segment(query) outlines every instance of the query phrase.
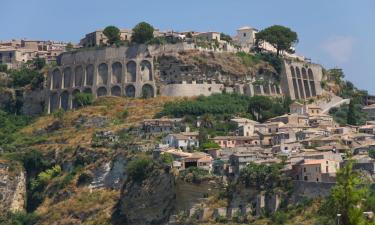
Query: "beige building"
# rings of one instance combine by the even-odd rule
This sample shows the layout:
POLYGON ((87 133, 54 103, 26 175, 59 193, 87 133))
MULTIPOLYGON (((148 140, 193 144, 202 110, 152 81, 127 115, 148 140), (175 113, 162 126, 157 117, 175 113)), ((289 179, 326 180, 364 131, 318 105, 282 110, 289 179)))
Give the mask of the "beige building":
MULTIPOLYGON (((84 38, 80 40, 80 42, 79 44, 84 47, 90 47, 99 46, 107 43, 108 39, 104 34, 103 31, 105 30, 101 29, 90 33, 86 34, 84 38)), ((132 36, 132 30, 128 29, 121 29, 120 32, 120 36, 121 40, 126 41, 130 41, 132 36)))
POLYGON ((294 176, 295 179, 309 182, 330 182, 334 181, 334 178, 336 173, 340 166, 339 162, 334 160, 326 159, 306 159, 292 166, 292 169, 294 176))
POLYGON ((215 40, 219 41, 221 40, 220 37, 220 33, 218 32, 203 32, 195 34, 196 37, 199 37, 204 38, 210 41, 215 40))

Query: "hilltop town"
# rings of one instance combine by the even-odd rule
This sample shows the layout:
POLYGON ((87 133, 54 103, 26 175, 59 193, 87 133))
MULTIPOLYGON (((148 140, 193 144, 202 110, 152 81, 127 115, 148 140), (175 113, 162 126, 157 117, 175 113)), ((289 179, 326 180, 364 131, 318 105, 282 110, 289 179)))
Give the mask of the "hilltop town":
POLYGON ((296 33, 286 27, 275 26, 261 30, 246 26, 238 29, 236 35, 232 36, 219 32, 175 31, 161 31, 146 23, 140 23, 133 29, 119 29, 112 26, 85 34, 78 44, 53 41, 14 40, 0 42, 0 122, 5 125, 0 131, 0 208, 12 214, 25 210, 39 224, 217 224, 225 223, 253 224, 330 224, 340 212, 325 211, 334 190, 343 185, 344 170, 353 173, 354 190, 369 187, 363 195, 353 203, 365 224, 374 224, 373 214, 375 194, 371 186, 375 181, 375 98, 344 79, 344 72, 338 68, 327 69, 296 52, 297 34, 285 48, 275 44, 264 33, 271 35, 273 29, 290 34, 296 33))

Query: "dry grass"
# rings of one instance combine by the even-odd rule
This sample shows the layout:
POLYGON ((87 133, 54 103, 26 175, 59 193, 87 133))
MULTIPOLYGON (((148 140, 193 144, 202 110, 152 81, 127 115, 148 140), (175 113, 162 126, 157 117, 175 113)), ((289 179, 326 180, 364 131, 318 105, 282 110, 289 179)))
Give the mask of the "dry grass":
MULTIPOLYGON (((160 96, 159 97, 148 99, 134 99, 114 97, 110 97, 100 98, 95 101, 94 105, 73 111, 65 112, 62 118, 63 128, 49 134, 47 138, 47 144, 43 143, 35 146, 42 150, 51 149, 59 149, 63 148, 74 147, 78 145, 82 146, 90 144, 92 136, 96 131, 102 129, 116 131, 133 126, 139 125, 142 120, 152 118, 159 112, 162 110, 164 104, 171 101, 180 99, 178 98, 160 96), (104 117, 108 118, 110 122, 107 128, 78 128, 75 126, 75 122, 80 116, 91 117, 104 117), (124 119, 120 116, 124 110, 128 110, 128 117, 124 119)), ((47 127, 55 121, 60 120, 52 115, 49 115, 38 118, 35 122, 20 131, 25 135, 32 135, 37 131, 47 127)))
POLYGON ((119 191, 100 189, 91 191, 86 188, 81 190, 75 195, 70 198, 56 204, 54 204, 48 199, 38 208, 38 212, 43 218, 40 224, 51 225, 76 224, 110 224, 111 215, 120 195, 119 191))

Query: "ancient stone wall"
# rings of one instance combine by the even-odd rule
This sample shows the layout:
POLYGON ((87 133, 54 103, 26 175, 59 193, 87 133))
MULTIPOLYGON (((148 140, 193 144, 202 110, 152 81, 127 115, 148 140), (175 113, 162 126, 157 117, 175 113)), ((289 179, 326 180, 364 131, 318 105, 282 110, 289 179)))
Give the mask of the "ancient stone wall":
POLYGON ((323 74, 321 65, 304 62, 285 60, 283 65, 283 69, 281 75, 281 85, 284 93, 289 96, 293 99, 305 99, 317 96, 322 94, 321 82, 323 74))

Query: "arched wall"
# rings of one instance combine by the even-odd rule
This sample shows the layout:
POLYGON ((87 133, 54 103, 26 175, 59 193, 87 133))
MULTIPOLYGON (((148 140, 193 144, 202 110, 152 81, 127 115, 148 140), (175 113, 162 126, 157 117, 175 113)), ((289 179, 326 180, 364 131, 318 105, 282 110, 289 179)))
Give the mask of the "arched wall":
POLYGON ((151 81, 153 80, 152 73, 152 67, 150 62, 146 60, 143 60, 140 65, 140 68, 142 81, 151 81))
POLYGON ((61 86, 62 82, 62 78, 61 73, 59 69, 55 69, 54 71, 53 69, 52 78, 52 89, 61 89, 62 85, 61 86))
POLYGON ((84 74, 83 67, 81 66, 77 66, 75 69, 74 83, 74 87, 81 87, 83 86, 83 82, 84 74))
POLYGON ((98 67, 98 74, 97 81, 97 85, 102 85, 102 84, 106 85, 108 80, 108 65, 105 63, 101 63, 98 67))
POLYGON ((137 75, 136 72, 137 74, 136 70, 137 72, 136 63, 133 61, 129 61, 126 65, 127 70, 127 74, 126 79, 127 77, 127 82, 136 82, 137 78, 136 80, 137 75))
POLYGON ((70 67, 66 67, 65 69, 64 67, 63 76, 63 87, 66 89, 71 87, 72 85, 72 69, 70 67))
POLYGON ((86 66, 86 72, 85 85, 88 86, 92 86, 94 82, 94 66, 92 64, 88 64, 90 65, 86 66))
POLYGON ((111 78, 112 84, 117 84, 121 83, 122 73, 122 64, 120 62, 116 62, 112 64, 112 80, 111 78))

